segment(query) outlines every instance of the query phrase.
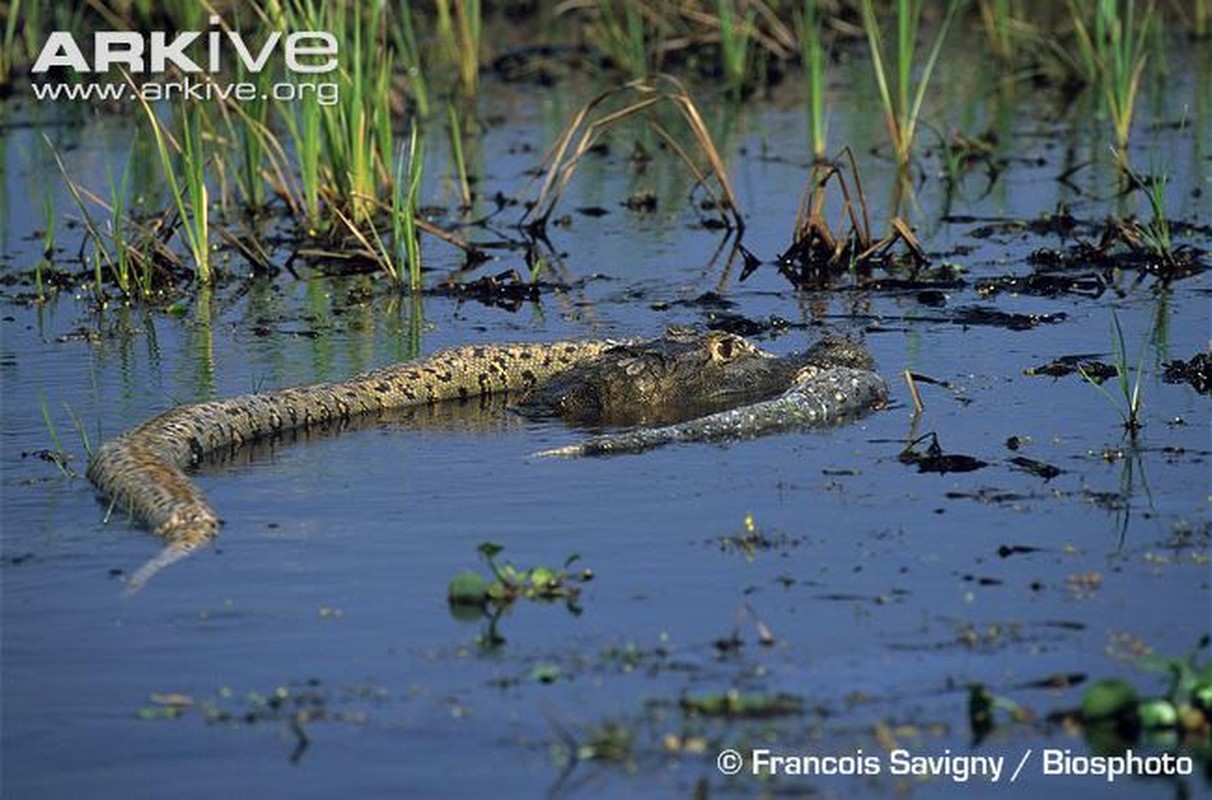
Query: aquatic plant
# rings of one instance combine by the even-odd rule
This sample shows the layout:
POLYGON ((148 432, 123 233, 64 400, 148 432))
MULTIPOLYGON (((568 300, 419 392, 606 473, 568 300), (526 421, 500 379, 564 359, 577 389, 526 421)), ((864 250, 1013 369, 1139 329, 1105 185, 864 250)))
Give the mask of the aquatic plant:
POLYGON ((588 153, 604 130, 624 119, 640 114, 647 116, 651 128, 679 157, 704 189, 712 194, 712 204, 719 211, 721 224, 743 232, 744 223, 722 158, 690 93, 680 81, 668 75, 658 75, 647 81, 632 81, 620 87, 602 92, 587 103, 577 112, 557 141, 546 161, 545 169, 546 177, 536 200, 523 215, 522 222, 533 216, 528 228, 541 233, 584 156, 588 153), (701 166, 682 143, 654 117, 652 112, 658 105, 674 107, 688 131, 697 156, 706 163, 701 166), (617 108, 611 108, 610 101, 633 96, 637 99, 617 108), (718 194, 710 188, 713 178, 718 194))
POLYGON ((155 141, 161 165, 194 265, 196 280, 203 285, 209 285, 213 279, 210 262, 209 227, 209 197, 206 182, 206 155, 202 142, 201 122, 204 112, 200 104, 183 103, 179 106, 180 142, 170 134, 146 99, 139 94, 138 98, 155 141), (174 163, 173 152, 179 156, 180 166, 174 163))
POLYGON ((913 75, 917 68, 917 37, 925 0, 896 0, 896 39, 895 64, 890 64, 884 53, 883 38, 872 0, 862 0, 860 5, 864 27, 870 47, 870 53, 887 125, 899 167, 903 170, 908 166, 920 116, 922 104, 950 24, 959 6, 958 0, 949 0, 946 13, 935 36, 934 43, 914 85, 913 75))
POLYGON ((1112 353, 1120 395, 1119 401, 1104 387, 1099 379, 1088 371, 1084 365, 1078 365, 1078 371, 1082 378, 1104 395, 1121 416, 1123 426, 1133 440, 1142 427, 1141 412, 1143 401, 1141 388, 1144 371, 1144 363, 1149 337, 1145 337, 1136 365, 1133 378, 1129 377, 1129 368, 1123 331, 1117 315, 1113 310, 1112 315, 1112 353))
POLYGON ((411 8, 409 4, 402 4, 399 8, 399 23, 390 28, 395 46, 401 60, 404 71, 408 78, 410 90, 417 109, 417 113, 426 118, 430 113, 429 90, 421 49, 418 45, 411 8))
POLYGON ((55 224, 56 218, 53 201, 48 191, 43 198, 43 211, 44 215, 42 237, 43 242, 42 256, 35 264, 35 299, 40 303, 46 300, 43 279, 43 269, 51 265, 54 257, 56 229, 55 224))
POLYGON ((460 198, 461 208, 468 211, 471 207, 473 198, 468 176, 466 162, 463 147, 463 131, 458 112, 453 103, 448 103, 447 107, 449 123, 449 131, 450 147, 456 171, 460 198))
POLYGON ((756 13, 755 9, 751 7, 746 10, 743 19, 737 20, 732 0, 717 0, 717 11, 720 36, 721 65, 729 95, 736 99, 742 98, 752 86, 751 73, 756 51, 753 46, 754 24, 756 13))
POLYGON ((649 73, 649 47, 647 41, 647 26, 640 0, 621 0, 621 11, 616 0, 598 0, 596 7, 598 12, 588 31, 589 38, 613 63, 634 79, 646 79, 649 73))
POLYGON ((299 102, 291 104, 291 113, 284 114, 284 122, 291 138, 300 188, 299 206, 310 234, 315 235, 320 222, 320 170, 322 143, 321 130, 321 109, 316 91, 303 92, 299 102))
POLYGON ((1121 157, 1120 165, 1126 167, 1126 152, 1140 81, 1149 56, 1145 43, 1155 10, 1151 1, 1138 22, 1135 0, 1098 0, 1091 11, 1088 3, 1080 3, 1076 0, 1066 0, 1078 45, 1078 49, 1084 69, 1101 88, 1107 113, 1112 122, 1117 150, 1121 157))
POLYGON ((802 10, 796 15, 796 26, 801 49, 801 57, 808 84, 808 110, 810 139, 813 155, 818 161, 824 159, 827 151, 828 122, 825 101, 824 65, 826 55, 822 37, 823 22, 817 0, 804 0, 802 10))
MULTIPOLYGON (((133 155, 127 156, 120 184, 116 184, 111 173, 108 203, 71 179, 57 149, 47 140, 66 186, 81 215, 87 241, 92 243, 91 259, 93 266, 94 289, 98 298, 103 296, 104 276, 108 270, 112 280, 126 297, 151 295, 153 248, 156 256, 166 263, 180 264, 179 260, 173 252, 162 245, 142 226, 131 221, 125 210, 128 182, 134 160, 133 155), (108 213, 104 225, 94 215, 89 206, 96 206, 108 213), (137 233, 137 241, 127 234, 131 229, 137 233)), ((54 212, 48 198, 45 210, 50 219, 54 212)), ((135 149, 137 142, 132 144, 131 154, 135 149)))
POLYGON ((3 45, 0 49, 0 85, 6 84, 10 80, 16 57, 16 38, 18 21, 21 17, 21 0, 11 0, 7 13, 7 18, 4 26, 2 42, 3 45))
POLYGON ((1012 33, 1015 27, 1012 0, 980 0, 979 11, 991 51, 996 58, 1002 61, 1010 61, 1014 54, 1014 37, 1012 33))
POLYGON ((537 600, 565 600, 572 604, 579 597, 580 588, 574 584, 592 579, 592 572, 587 569, 574 572, 569 568, 581 559, 576 553, 566 557, 561 568, 538 566, 528 569, 519 569, 509 562, 499 563, 497 557, 505 550, 502 545, 492 542, 484 542, 477 547, 477 552, 484 558, 493 578, 487 581, 479 573, 468 571, 457 574, 448 585, 448 600, 451 604, 480 606, 489 605, 507 606, 520 599, 537 600))
POLYGON ((780 270, 798 285, 812 278, 822 278, 844 269, 852 271, 869 268, 899 242, 906 247, 910 256, 922 265, 929 260, 909 225, 898 216, 889 220, 889 233, 878 239, 874 236, 862 181, 853 152, 847 146, 829 162, 813 166, 798 208, 790 247, 779 258, 780 270), (840 196, 839 222, 831 224, 824 214, 832 186, 840 196))
POLYGON ((460 87, 468 95, 476 94, 478 86, 479 59, 482 25, 482 13, 481 0, 436 0, 437 20, 437 37, 450 62, 457 67, 460 87), (450 10, 453 1, 453 18, 450 10))
POLYGON ((409 286, 414 293, 421 289, 421 251, 417 223, 418 202, 423 172, 423 150, 415 120, 410 135, 407 166, 407 182, 403 181, 403 163, 398 161, 393 197, 392 217, 395 236, 403 239, 403 245, 409 273, 409 286))

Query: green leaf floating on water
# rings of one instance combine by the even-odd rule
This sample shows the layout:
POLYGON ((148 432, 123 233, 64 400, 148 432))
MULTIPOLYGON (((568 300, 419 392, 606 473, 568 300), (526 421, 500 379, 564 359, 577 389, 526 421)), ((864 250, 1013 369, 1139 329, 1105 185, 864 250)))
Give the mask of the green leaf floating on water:
POLYGON ((1155 699, 1142 702, 1139 706, 1139 715, 1142 728, 1146 730, 1153 730, 1177 727, 1179 719, 1178 712, 1172 703, 1164 699, 1155 699))
POLYGON ((769 694, 743 693, 734 689, 721 693, 682 697, 680 702, 683 712, 706 716, 756 719, 801 714, 805 708, 801 697, 785 693, 769 694))
POLYGON ((1118 679, 1104 679, 1093 684, 1084 695, 1081 708, 1083 718, 1087 721, 1105 720, 1114 719, 1135 709, 1137 704, 1137 695, 1133 686, 1128 682, 1118 679))
POLYGON ((488 585, 478 573, 465 571, 456 575, 448 584, 448 601, 455 605, 482 605, 488 600, 488 585))

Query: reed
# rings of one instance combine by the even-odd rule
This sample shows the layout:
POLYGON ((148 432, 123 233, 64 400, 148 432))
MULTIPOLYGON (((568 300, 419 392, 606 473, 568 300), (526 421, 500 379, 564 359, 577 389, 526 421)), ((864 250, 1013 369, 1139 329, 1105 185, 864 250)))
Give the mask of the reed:
POLYGON ((752 87, 752 71, 755 58, 753 44, 753 36, 756 11, 752 8, 747 9, 743 18, 738 20, 733 5, 733 0, 717 0, 717 12, 720 36, 720 48, 722 67, 729 95, 734 99, 742 99, 752 87))
POLYGON ((647 43, 648 33, 640 0, 622 0, 621 4, 615 0, 598 0, 596 17, 588 32, 590 40, 615 64, 633 79, 646 79, 650 71, 650 48, 647 43))
POLYGON ((802 8, 796 18, 797 29, 802 61, 808 85, 808 109, 810 140, 814 159, 824 160, 827 150, 828 120, 827 116, 824 78, 826 53, 823 41, 823 22, 817 0, 804 0, 802 8))
MULTIPOLYGON (((145 233, 141 236, 144 249, 134 248, 126 233, 128 223, 125 212, 125 201, 132 159, 128 157, 122 179, 121 187, 115 186, 112 174, 110 178, 110 203, 106 202, 71 179, 58 151, 46 140, 66 186, 80 212, 85 232, 85 243, 91 242, 91 251, 87 257, 91 259, 95 289, 98 298, 103 297, 106 271, 124 295, 132 297, 137 289, 145 296, 150 293, 150 258, 145 250, 150 249, 152 239, 145 233), (110 215, 104 226, 89 208, 99 206, 110 215)), ((47 215, 53 215, 53 207, 48 198, 43 207, 47 215)))
POLYGON ((482 18, 481 0, 436 0, 437 20, 436 36, 447 56, 448 60, 457 70, 461 90, 470 95, 475 94, 478 88, 479 58, 481 44, 482 18))
POLYGON ((402 66, 408 78, 410 91, 417 108, 417 113, 424 117, 428 117, 430 112, 429 88, 426 76, 424 62, 421 56, 421 49, 418 45, 412 11, 408 4, 404 4, 400 7, 398 24, 391 28, 394 44, 402 62, 402 66))
POLYGON ((459 191, 461 208, 466 211, 471 209, 473 197, 468 175, 463 146, 463 133, 459 115, 453 103, 448 103, 447 108, 449 123, 449 129, 450 147, 456 171, 459 191))
POLYGON ((403 161, 398 159, 393 199, 392 217, 399 225, 397 236, 402 236, 408 268, 410 289, 415 293, 421 290, 422 256, 417 221, 419 198, 423 174, 423 147, 415 120, 410 133, 407 164, 407 180, 403 181, 403 161), (402 184, 407 188, 401 189, 402 184))
POLYGON ((949 0, 946 12, 916 83, 913 76, 917 68, 917 38, 925 0, 896 0, 896 39, 895 62, 891 64, 885 56, 883 38, 872 0, 861 0, 860 6, 881 102, 898 165, 903 170, 907 169, 911 157, 923 101, 950 24, 959 6, 958 0, 949 0))
POLYGON ((979 10, 983 26, 994 57, 1003 62, 1013 61, 1014 53, 1014 39, 1012 33, 1015 26, 1014 12, 1012 0, 980 0, 979 10))
POLYGON ((528 208, 520 221, 533 231, 541 233, 582 160, 591 149, 604 130, 626 119, 639 115, 645 117, 653 130, 680 158, 703 189, 711 194, 711 202, 720 215, 721 224, 742 233, 744 224, 725 164, 690 93, 681 82, 669 75, 658 75, 649 80, 629 82, 620 87, 604 91, 592 99, 575 114, 545 160, 545 180, 535 201, 528 208), (676 110, 689 135, 678 138, 661 124, 655 115, 656 108, 670 106, 676 110))
POLYGON ((1154 6, 1149 3, 1140 24, 1137 20, 1135 0, 1100 0, 1098 11, 1100 18, 1104 18, 1104 36, 1099 46, 1104 95, 1115 133, 1116 143, 1121 152, 1126 152, 1140 81, 1148 59, 1145 43, 1154 13, 1154 6))
POLYGON ((44 216, 42 236, 43 241, 42 256, 35 265, 35 298, 38 303, 43 303, 46 299, 44 288, 43 273, 44 267, 49 267, 53 262, 55 250, 56 234, 56 217, 53 201, 48 190, 43 197, 43 212, 44 216))
POLYGON ((310 236, 315 236, 318 232, 321 208, 321 153, 323 144, 322 133, 322 111, 316 92, 310 91, 302 95, 302 99, 292 105, 291 111, 282 117, 289 134, 295 159, 300 192, 299 204, 310 236))
POLYGON ((2 47, 0 47, 0 85, 7 83, 11 78, 12 72, 16 62, 16 50, 18 21, 21 17, 21 0, 10 0, 3 32, 2 47))
POLYGON ((1116 313, 1112 311, 1112 338, 1113 363, 1117 371, 1117 385, 1121 394, 1118 400, 1103 386, 1101 382, 1079 365, 1079 375, 1104 395, 1121 416, 1122 425, 1133 440, 1144 425, 1141 416, 1143 404, 1142 384, 1145 358, 1148 344, 1152 335, 1144 339, 1133 376, 1129 377, 1129 369, 1124 334, 1116 313))

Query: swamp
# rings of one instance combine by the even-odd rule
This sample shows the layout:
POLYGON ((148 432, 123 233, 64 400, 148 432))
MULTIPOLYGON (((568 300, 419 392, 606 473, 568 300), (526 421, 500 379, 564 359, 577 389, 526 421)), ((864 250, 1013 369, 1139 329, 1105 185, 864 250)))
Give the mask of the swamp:
POLYGON ((1209 404, 1212 350, 1212 2, 1204 0, 424 0, 386 3, 0 0, 0 797, 755 797, 1212 797, 1212 601, 1209 404), (327 420, 198 454, 187 473, 223 521, 216 537, 165 560, 163 539, 85 476, 101 445, 176 406, 334 381, 463 346, 660 337, 668 330, 732 333, 777 356, 803 352, 827 335, 864 343, 889 390, 854 420, 596 457, 585 444, 630 428, 526 413, 504 394, 327 420))

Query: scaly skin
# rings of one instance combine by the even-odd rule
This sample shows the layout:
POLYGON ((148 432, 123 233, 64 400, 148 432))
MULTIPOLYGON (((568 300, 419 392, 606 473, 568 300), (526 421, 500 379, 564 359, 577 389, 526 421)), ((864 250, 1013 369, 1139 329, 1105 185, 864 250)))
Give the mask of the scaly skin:
POLYGON ((887 401, 887 386, 874 371, 843 366, 822 368, 816 365, 807 365, 800 373, 793 387, 779 397, 671 425, 599 435, 569 446, 540 452, 538 456, 577 457, 637 453, 678 442, 707 442, 751 438, 787 431, 838 424, 855 418, 882 406, 887 401))
POLYGON ((183 471, 208 453, 296 429, 335 422, 368 412, 531 389, 620 343, 609 341, 564 341, 551 343, 466 346, 444 350, 419 361, 391 366, 339 382, 304 386, 176 407, 102 445, 90 463, 86 474, 99 489, 169 542, 165 550, 135 574, 129 584, 135 590, 162 568, 182 558, 214 538, 221 523, 202 492, 183 471))
POLYGON ((87 476, 101 490, 168 542, 167 547, 133 576, 129 585, 134 591, 162 569, 215 538, 221 523, 202 492, 183 471, 209 453, 302 428, 341 422, 360 414, 519 391, 535 410, 559 414, 580 422, 615 423, 631 414, 640 422, 683 420, 676 412, 729 409, 672 425, 598 437, 551 454, 576 455, 639 451, 671 441, 694 441, 755 436, 862 412, 882 403, 887 391, 862 346, 837 337, 826 337, 805 354, 780 359, 733 334, 672 331, 664 338, 645 341, 567 341, 551 343, 468 346, 444 350, 422 360, 388 367, 339 382, 304 386, 176 407, 104 444, 89 465, 87 476))

